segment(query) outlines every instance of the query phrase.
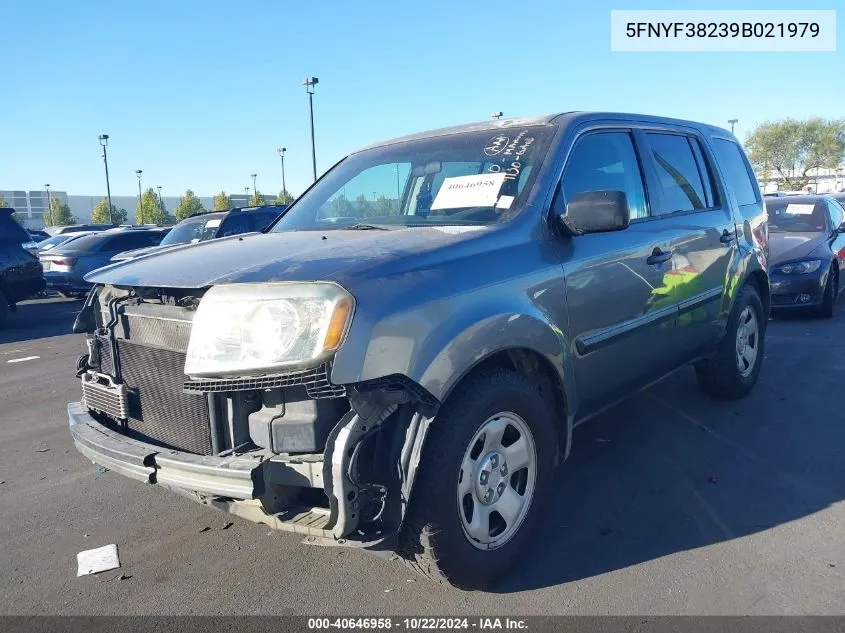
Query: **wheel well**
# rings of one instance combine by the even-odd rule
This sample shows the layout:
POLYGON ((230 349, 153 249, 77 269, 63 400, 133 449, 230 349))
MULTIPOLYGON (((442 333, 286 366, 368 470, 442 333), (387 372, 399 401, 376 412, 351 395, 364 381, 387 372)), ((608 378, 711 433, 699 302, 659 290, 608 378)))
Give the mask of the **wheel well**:
POLYGON ((537 380, 541 396, 546 399, 550 409, 557 417, 555 427, 558 434, 560 456, 567 455, 567 404, 563 385, 559 375, 549 360, 534 350, 523 348, 512 348, 494 353, 487 357, 477 364, 456 383, 452 389, 469 377, 479 371, 490 368, 506 369, 517 373, 533 380, 537 380))
POLYGON ((754 285, 760 297, 766 317, 769 318, 771 301, 770 295, 769 280, 765 273, 761 270, 754 270, 750 274, 746 283, 754 285))

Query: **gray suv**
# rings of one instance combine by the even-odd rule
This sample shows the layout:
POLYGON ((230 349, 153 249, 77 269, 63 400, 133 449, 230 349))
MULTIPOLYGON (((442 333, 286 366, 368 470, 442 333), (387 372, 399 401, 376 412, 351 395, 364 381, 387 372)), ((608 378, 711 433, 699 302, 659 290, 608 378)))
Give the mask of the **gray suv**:
POLYGON ((677 369, 692 364, 702 387, 716 397, 739 398, 753 389, 761 368, 769 309, 766 217, 760 192, 742 148, 728 131, 696 123, 648 116, 576 112, 538 118, 493 121, 424 133, 376 145, 346 157, 317 182, 264 234, 224 238, 107 267, 85 277, 95 284, 74 327, 87 335, 87 350, 78 363, 82 399, 68 405, 70 433, 84 456, 127 477, 169 488, 203 504, 304 536, 307 542, 398 554, 425 576, 464 588, 484 588, 504 576, 529 545, 556 468, 571 453, 573 427, 677 369))

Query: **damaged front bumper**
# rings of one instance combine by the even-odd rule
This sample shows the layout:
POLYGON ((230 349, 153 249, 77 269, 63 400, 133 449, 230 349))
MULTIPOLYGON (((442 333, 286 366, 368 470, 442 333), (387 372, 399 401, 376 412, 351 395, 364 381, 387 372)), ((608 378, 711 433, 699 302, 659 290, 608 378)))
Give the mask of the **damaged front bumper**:
POLYGON ((371 407, 366 415, 351 412, 340 421, 332 433, 324 455, 289 456, 257 451, 226 456, 204 456, 153 445, 127 436, 97 420, 82 402, 74 402, 67 407, 71 435, 78 450, 93 462, 132 479, 165 487, 195 501, 279 530, 303 534, 306 543, 357 547, 386 554, 393 553, 430 418, 412 414, 405 417, 407 423, 395 429, 398 468, 396 481, 374 485, 361 479, 360 448, 367 436, 396 411, 396 407, 371 407), (302 490, 323 491, 328 499, 328 507, 303 501, 302 490))

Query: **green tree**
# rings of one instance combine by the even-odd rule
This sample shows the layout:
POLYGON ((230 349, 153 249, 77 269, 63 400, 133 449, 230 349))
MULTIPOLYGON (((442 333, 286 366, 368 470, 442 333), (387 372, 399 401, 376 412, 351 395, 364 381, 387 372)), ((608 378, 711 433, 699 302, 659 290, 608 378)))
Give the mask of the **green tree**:
POLYGON ((263 195, 260 191, 256 191, 254 195, 249 198, 249 206, 263 206, 266 204, 265 199, 263 195))
POLYGON ((397 205, 395 199, 389 199, 382 195, 372 204, 372 215, 377 216, 382 216, 395 215, 397 212, 397 205))
POLYGON ((213 200, 214 204, 213 211, 224 211, 228 210, 232 207, 231 198, 224 190, 215 195, 213 200))
POLYGON ((175 218, 177 222, 182 220, 194 214, 201 213, 205 213, 206 209, 203 207, 202 203, 192 190, 188 189, 185 193, 185 195, 180 197, 180 201, 174 212, 175 218))
POLYGON ((293 197, 287 190, 283 189, 279 193, 273 201, 273 203, 278 205, 283 204, 289 204, 293 201, 293 197))
POLYGON ((77 220, 72 214, 68 205, 62 204, 58 198, 52 198, 48 212, 44 214, 43 218, 45 226, 63 226, 75 224, 77 220))
POLYGON ((360 194, 356 199, 353 206, 354 210, 354 215, 357 217, 368 217, 376 214, 375 213, 371 201, 368 200, 364 194, 360 194))
POLYGON ((796 190, 805 186, 810 180, 813 170, 822 169, 834 169, 839 166, 845 155, 845 119, 835 120, 826 120, 819 118, 813 118, 801 121, 789 118, 781 121, 766 122, 758 126, 748 137, 745 144, 750 159, 758 171, 767 174, 774 170, 780 178, 782 188, 796 190))
POLYGON ((136 210, 136 224, 165 224, 169 221, 167 215, 162 208, 159 202, 157 194, 151 187, 143 192, 141 201, 136 210))
POLYGON ((97 224, 107 224, 105 223, 121 224, 126 222, 128 214, 126 209, 116 207, 113 203, 111 207, 112 212, 109 214, 107 198, 103 197, 94 207, 91 214, 91 222, 97 224))
POLYGON ((1 195, 0 196, 0 208, 8 208, 11 206, 10 205, 6 199, 1 195))

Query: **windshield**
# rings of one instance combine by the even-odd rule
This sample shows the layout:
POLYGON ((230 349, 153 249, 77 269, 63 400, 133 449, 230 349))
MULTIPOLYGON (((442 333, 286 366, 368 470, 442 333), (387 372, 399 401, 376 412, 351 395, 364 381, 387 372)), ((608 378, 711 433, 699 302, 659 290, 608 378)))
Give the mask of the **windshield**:
POLYGON ((512 127, 501 131, 472 132, 410 141, 364 151, 350 156, 329 173, 314 187, 292 205, 290 209, 274 226, 272 231, 345 229, 350 228, 399 228, 412 226, 461 225, 487 225, 506 221, 514 217, 523 206, 554 130, 552 126, 512 127))
POLYGON ((165 236, 159 245, 176 245, 209 240, 214 238, 221 223, 223 218, 219 216, 208 217, 198 216, 184 220, 178 224, 165 236))
POLYGON ((775 233, 792 232, 806 232, 818 233, 826 230, 826 207, 823 200, 797 201, 788 197, 766 200, 769 232, 775 233))

